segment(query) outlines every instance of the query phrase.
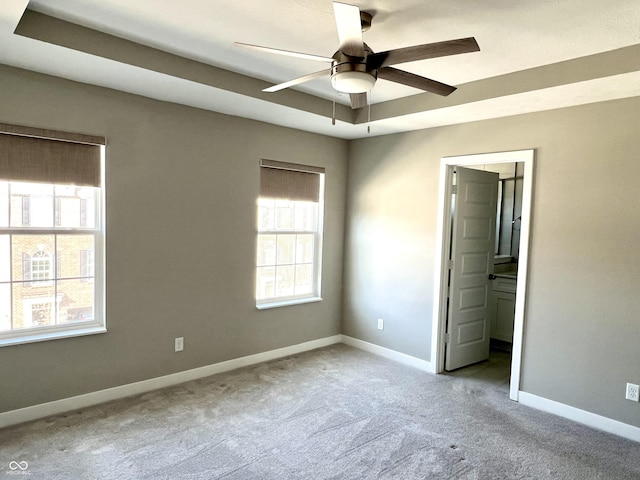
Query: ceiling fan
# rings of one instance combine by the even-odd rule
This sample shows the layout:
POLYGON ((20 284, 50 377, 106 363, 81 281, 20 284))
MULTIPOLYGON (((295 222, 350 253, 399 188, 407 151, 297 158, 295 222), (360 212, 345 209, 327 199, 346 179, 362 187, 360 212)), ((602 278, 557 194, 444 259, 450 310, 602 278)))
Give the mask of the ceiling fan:
POLYGON ((362 32, 370 28, 373 15, 362 11, 356 6, 333 1, 334 11, 340 45, 332 57, 326 57, 236 42, 236 45, 264 52, 330 63, 330 68, 313 73, 264 89, 265 92, 274 92, 306 82, 330 74, 333 88, 337 91, 350 94, 351 108, 356 109, 367 105, 367 92, 371 90, 378 78, 406 85, 444 96, 451 94, 457 88, 452 86, 402 70, 396 69, 392 65, 426 59, 479 51, 479 46, 473 37, 407 47, 375 53, 363 42, 362 32))

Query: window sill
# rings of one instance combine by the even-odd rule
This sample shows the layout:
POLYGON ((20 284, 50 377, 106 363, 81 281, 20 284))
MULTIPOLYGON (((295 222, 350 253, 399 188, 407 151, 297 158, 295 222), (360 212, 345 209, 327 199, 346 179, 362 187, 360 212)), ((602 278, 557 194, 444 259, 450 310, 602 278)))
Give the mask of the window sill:
POLYGON ((71 330, 49 332, 35 333, 11 337, 0 338, 0 347, 46 341, 74 337, 104 333, 108 332, 105 326, 98 326, 96 327, 88 327, 71 330))
POLYGON ((304 297, 306 298, 301 298, 282 300, 275 300, 275 301, 256 304, 256 308, 259 310, 264 310, 268 309, 301 304, 311 303, 318 302, 322 301, 322 297, 304 297))

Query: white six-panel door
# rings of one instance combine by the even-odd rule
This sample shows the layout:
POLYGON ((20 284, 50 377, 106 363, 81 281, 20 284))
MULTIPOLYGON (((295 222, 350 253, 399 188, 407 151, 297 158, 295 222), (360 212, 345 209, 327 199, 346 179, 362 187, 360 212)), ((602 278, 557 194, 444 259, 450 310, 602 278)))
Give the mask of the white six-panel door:
POLYGON ((489 276, 493 271, 493 262, 495 246, 495 227, 497 207, 498 173, 456 167, 456 190, 452 223, 451 266, 447 323, 447 340, 445 359, 445 370, 452 370, 488 359, 490 335, 489 303, 491 291, 489 276))

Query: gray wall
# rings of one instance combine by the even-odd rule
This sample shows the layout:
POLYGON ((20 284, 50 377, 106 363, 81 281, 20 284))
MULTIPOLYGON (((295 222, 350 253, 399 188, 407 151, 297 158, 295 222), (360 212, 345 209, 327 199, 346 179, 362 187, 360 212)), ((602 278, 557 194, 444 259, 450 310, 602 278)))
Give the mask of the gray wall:
POLYGON ((0 411, 6 411, 163 375, 336 334, 342 333, 429 360, 439 166, 441 156, 537 148, 522 388, 528 392, 640 427, 640 406, 623 399, 625 382, 640 383, 639 269, 640 191, 634 183, 640 175, 640 98, 349 142, 319 136, 93 87, 0 66, 0 122, 107 136, 107 308, 108 334, 0 348, 0 411), (258 159, 264 157, 327 167, 323 302, 258 312, 253 301, 253 266, 255 246, 255 201, 258 189, 258 159), (345 201, 348 205, 344 271, 344 305, 341 301, 345 201), (173 353, 173 337, 185 336, 185 352, 173 353), (385 331, 376 330, 376 318, 385 318, 385 331))
POLYGON ((640 427, 640 405, 624 399, 625 382, 640 383, 640 247, 640 190, 636 184, 640 175, 640 98, 635 98, 355 141, 350 146, 343 333, 373 343, 423 359, 430 359, 439 167, 440 157, 448 156, 535 148, 534 199, 521 390, 640 427), (385 317, 385 331, 376 330, 376 318, 385 317))
POLYGON ((107 334, 0 348, 0 411, 6 411, 168 374, 333 335, 340 334, 345 197, 348 144, 344 141, 98 88, 7 67, 0 67, 0 122, 107 136, 106 181, 107 211, 107 334), (322 302, 261 311, 255 309, 254 284, 256 201, 259 189, 259 161, 260 157, 327 167, 326 175, 322 302), (173 338, 185 336, 185 352, 173 353, 173 338))

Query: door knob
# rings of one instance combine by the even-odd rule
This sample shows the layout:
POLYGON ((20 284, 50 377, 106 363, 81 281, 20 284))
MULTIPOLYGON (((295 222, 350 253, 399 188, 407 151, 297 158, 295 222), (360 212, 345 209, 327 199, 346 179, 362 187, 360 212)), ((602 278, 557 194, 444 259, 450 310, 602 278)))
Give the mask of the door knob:
POLYGON ((493 280, 497 278, 494 274, 489 274, 488 276, 489 280, 493 280))

